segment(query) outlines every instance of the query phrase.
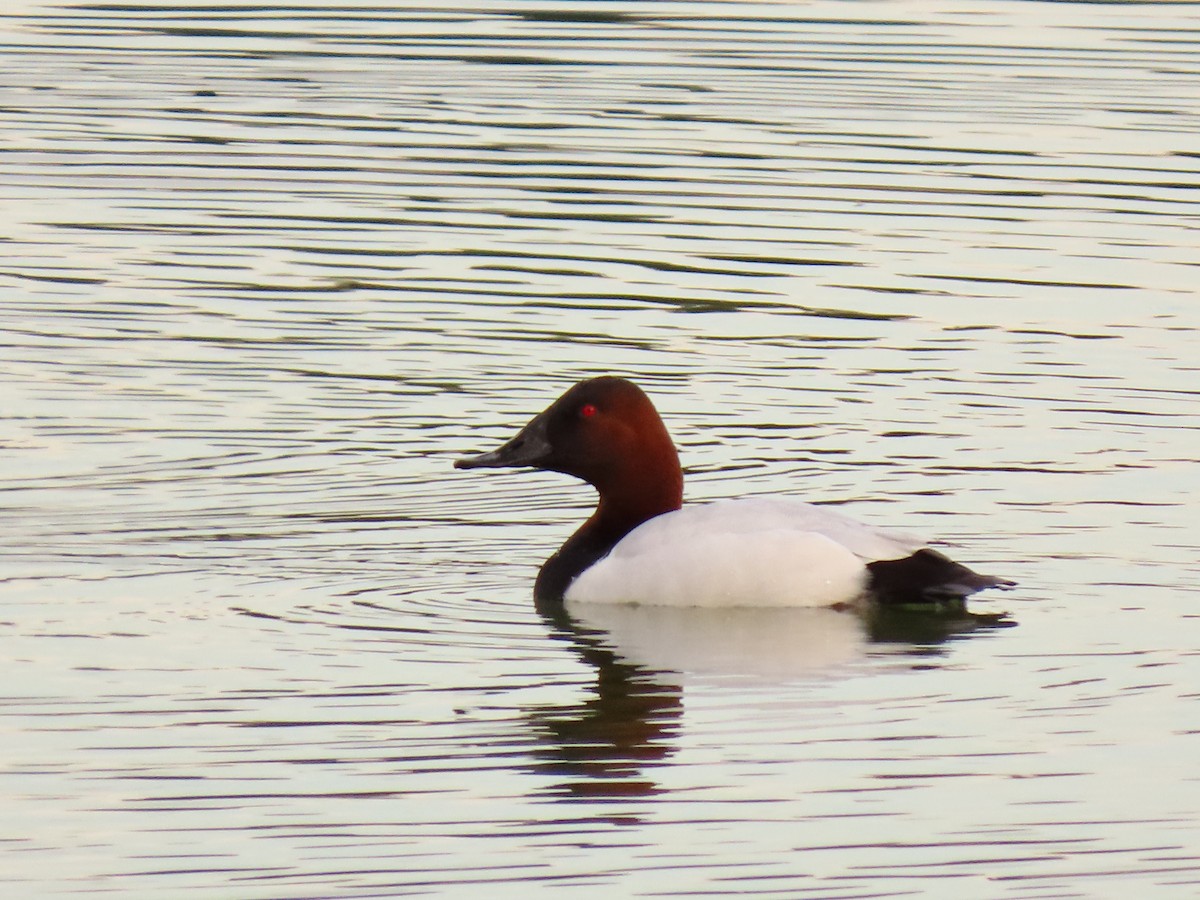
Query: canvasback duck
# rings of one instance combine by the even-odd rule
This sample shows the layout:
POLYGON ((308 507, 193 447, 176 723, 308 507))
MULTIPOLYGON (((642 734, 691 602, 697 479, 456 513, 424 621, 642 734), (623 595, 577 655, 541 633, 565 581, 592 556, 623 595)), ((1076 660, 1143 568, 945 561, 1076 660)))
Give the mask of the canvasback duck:
POLYGON ((908 535, 877 529, 826 508, 786 498, 750 498, 682 506, 683 476, 676 449, 654 405, 640 388, 624 378, 605 376, 579 382, 499 449, 454 462, 456 468, 529 467, 571 475, 590 483, 600 493, 595 513, 542 565, 533 588, 536 602, 598 602, 690 606, 837 606, 870 596, 893 603, 958 600, 987 587, 1010 587, 1013 582, 973 572, 908 535))

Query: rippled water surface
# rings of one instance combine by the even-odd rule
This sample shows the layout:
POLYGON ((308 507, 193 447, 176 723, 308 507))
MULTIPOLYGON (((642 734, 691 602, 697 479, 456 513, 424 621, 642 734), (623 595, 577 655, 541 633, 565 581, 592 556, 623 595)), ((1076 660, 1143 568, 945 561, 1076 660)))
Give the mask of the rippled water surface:
POLYGON ((1200 695, 1198 277, 1200 260, 1200 7, 1188 3, 884 2, 523 2, 474 4, 45 3, 17 0, 0 13, 0 366, 1 882, 6 896, 297 897, 1194 897, 1200 890, 1200 695), (811 611, 601 609, 543 618, 529 600, 535 569, 589 510, 590 491, 553 474, 452 471, 454 456, 495 446, 575 380, 605 371, 634 376, 656 399, 682 451, 692 499, 781 492, 839 504, 864 520, 939 537, 964 562, 1020 580, 1021 589, 976 603, 1017 626, 811 611))

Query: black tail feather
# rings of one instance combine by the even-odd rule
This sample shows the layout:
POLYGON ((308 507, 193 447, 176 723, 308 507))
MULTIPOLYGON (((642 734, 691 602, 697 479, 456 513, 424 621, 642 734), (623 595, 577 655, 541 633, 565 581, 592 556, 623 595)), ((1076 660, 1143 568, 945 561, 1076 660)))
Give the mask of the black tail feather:
POLYGON ((977 573, 936 551, 924 548, 906 558, 869 563, 867 567, 870 573, 869 592, 882 603, 892 604, 960 601, 980 590, 993 587, 1006 589, 1016 585, 1013 581, 977 573))

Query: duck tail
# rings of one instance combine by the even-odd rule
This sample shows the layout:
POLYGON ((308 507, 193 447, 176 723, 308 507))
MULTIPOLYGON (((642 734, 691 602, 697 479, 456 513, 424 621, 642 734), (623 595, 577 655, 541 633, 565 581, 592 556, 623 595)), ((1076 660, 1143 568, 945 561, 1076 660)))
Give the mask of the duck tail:
POLYGON ((977 573, 934 550, 924 548, 903 559, 876 561, 867 565, 870 575, 868 590, 873 597, 886 604, 920 603, 961 601, 972 594, 988 588, 1010 589, 1016 582, 994 576, 977 573))

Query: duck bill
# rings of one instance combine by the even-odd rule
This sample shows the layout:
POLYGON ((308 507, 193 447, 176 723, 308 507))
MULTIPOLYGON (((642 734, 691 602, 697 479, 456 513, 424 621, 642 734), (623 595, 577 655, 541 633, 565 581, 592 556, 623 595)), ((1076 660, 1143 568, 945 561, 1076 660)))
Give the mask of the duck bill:
POLYGON ((455 460, 454 467, 460 469, 500 467, 539 467, 551 456, 551 448, 548 438, 545 418, 539 414, 512 439, 497 449, 475 456, 455 460))

